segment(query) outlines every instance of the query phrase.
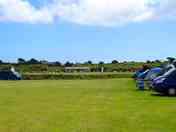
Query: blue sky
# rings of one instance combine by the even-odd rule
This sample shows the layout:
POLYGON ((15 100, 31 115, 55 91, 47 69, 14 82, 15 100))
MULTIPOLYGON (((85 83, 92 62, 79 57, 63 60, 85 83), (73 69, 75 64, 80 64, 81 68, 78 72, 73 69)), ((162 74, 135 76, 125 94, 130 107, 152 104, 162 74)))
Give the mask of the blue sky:
MULTIPOLYGON (((96 62, 103 60, 104 61, 109 62, 114 59, 122 61, 131 60, 147 60, 164 59, 169 56, 175 56, 176 50, 176 44, 175 46, 176 38, 176 20, 171 19, 148 20, 137 22, 123 22, 123 24, 114 24, 118 20, 114 20, 112 25, 108 25, 107 22, 101 23, 98 21, 93 21, 97 24, 92 24, 91 20, 90 23, 83 23, 77 22, 70 20, 64 20, 59 17, 56 19, 62 19, 55 22, 47 23, 38 22, 34 23, 26 22, 20 22, 12 20, 4 20, 0 22, 0 42, 1 46, 0 59, 7 61, 14 61, 18 58, 21 57, 26 59, 35 58, 43 60, 44 59, 52 61, 59 61, 64 62, 66 61, 83 62, 88 60, 92 60, 96 62)), ((32 4, 36 6, 36 2, 32 4)), ((1 15, 1 9, 0 12, 1 15)))

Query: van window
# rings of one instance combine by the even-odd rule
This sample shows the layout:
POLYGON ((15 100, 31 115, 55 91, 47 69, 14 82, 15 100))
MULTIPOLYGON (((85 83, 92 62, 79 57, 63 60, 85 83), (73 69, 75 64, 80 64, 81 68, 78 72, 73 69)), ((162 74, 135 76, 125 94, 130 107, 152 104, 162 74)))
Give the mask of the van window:
POLYGON ((169 76, 173 78, 176 78, 176 70, 174 70, 169 76))
POLYGON ((176 73, 176 69, 174 68, 171 69, 163 75, 164 77, 171 76, 169 75, 174 74, 175 71, 176 73))

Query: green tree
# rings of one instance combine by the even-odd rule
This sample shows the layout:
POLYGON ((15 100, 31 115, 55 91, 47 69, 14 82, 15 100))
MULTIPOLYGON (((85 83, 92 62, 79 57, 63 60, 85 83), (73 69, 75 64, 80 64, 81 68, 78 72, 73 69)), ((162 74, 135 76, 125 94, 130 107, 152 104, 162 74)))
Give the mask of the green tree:
POLYGON ((18 58, 17 62, 19 63, 17 64, 22 64, 26 63, 25 59, 21 58, 18 58))
POLYGON ((100 60, 99 65, 103 65, 104 63, 105 62, 101 61, 100 60))
POLYGON ((93 64, 92 61, 88 61, 87 63, 89 64, 93 64))
POLYGON ((113 60, 112 63, 113 64, 115 64, 120 63, 116 60, 113 60))
POLYGON ((72 62, 67 61, 64 65, 66 67, 70 67, 74 65, 72 62))
POLYGON ((28 63, 31 64, 39 64, 40 62, 36 59, 33 58, 29 60, 28 63))
POLYGON ((54 65, 59 66, 59 67, 62 66, 62 63, 58 61, 54 62, 54 65))
POLYGON ((88 60, 90 61, 88 61, 83 64, 89 64, 89 65, 93 64, 92 61, 88 60))

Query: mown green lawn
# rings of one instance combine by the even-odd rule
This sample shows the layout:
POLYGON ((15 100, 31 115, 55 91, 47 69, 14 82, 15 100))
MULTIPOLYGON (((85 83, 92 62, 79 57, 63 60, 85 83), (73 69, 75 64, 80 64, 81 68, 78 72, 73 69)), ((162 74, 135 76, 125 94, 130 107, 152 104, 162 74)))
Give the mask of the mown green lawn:
POLYGON ((73 80, 75 81, 68 80, 50 81, 46 80, 40 81, 21 81, 17 82, 9 81, 0 81, 0 132, 172 132, 176 131, 176 97, 168 97, 158 96, 153 92, 146 91, 144 92, 136 91, 133 80, 127 79, 111 79, 109 80, 73 80))

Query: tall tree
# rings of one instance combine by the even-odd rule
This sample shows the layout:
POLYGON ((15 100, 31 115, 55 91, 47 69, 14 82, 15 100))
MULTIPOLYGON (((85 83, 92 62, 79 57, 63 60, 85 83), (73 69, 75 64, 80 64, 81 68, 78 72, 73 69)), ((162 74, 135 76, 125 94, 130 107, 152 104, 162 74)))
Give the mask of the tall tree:
POLYGON ((40 62, 36 59, 33 58, 29 60, 28 63, 31 64, 39 64, 40 62))
POLYGON ((93 64, 92 61, 89 60, 87 63, 89 64, 93 64))
POLYGON ((25 59, 21 58, 18 58, 17 62, 18 60, 18 64, 22 64, 26 63, 25 59))
POLYGON ((113 60, 112 63, 113 64, 115 64, 120 63, 116 60, 113 60))
POLYGON ((64 66, 66 67, 70 67, 74 65, 72 62, 67 61, 64 66))
POLYGON ((103 65, 104 63, 105 62, 101 61, 100 60, 99 65, 103 65))
POLYGON ((58 61, 57 61, 53 63, 57 66, 62 66, 62 63, 58 61))
POLYGON ((89 65, 93 64, 92 61, 88 60, 90 61, 88 61, 83 64, 91 64, 89 65))

